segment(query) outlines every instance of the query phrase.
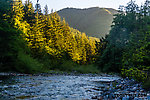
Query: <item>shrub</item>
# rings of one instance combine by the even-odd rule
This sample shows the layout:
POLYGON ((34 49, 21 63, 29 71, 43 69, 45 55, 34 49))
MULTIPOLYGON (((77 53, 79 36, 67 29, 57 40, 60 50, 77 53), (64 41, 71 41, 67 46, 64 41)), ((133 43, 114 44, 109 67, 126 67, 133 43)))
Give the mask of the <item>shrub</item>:
POLYGON ((121 74, 124 76, 122 77, 127 77, 132 78, 138 81, 138 82, 142 82, 146 81, 148 77, 147 72, 146 74, 143 70, 139 70, 138 68, 131 67, 133 68, 126 69, 122 69, 121 74))
POLYGON ((150 77, 149 80, 148 80, 144 83, 143 84, 143 88, 147 90, 149 89, 150 91, 150 77))
POLYGON ((15 67, 18 72, 27 73, 31 73, 42 72, 43 70, 42 69, 43 65, 42 64, 38 62, 39 61, 33 58, 29 55, 24 53, 25 52, 20 51, 19 53, 18 51, 18 55, 16 61, 16 67, 15 67))

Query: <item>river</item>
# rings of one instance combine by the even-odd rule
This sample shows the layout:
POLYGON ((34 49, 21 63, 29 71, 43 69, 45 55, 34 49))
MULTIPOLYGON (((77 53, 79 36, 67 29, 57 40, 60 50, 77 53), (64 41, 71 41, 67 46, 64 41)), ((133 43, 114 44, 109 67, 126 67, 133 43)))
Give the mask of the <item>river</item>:
POLYGON ((101 76, 95 75, 97 76, 89 75, 32 75, 34 76, 28 75, 25 75, 21 76, 10 76, 6 78, 1 79, 0 82, 0 100, 18 99, 33 100, 57 100, 76 100, 91 99, 93 96, 98 95, 102 92, 101 91, 99 87, 105 87, 108 85, 105 82, 117 80, 119 79, 119 77, 107 76, 101 76))

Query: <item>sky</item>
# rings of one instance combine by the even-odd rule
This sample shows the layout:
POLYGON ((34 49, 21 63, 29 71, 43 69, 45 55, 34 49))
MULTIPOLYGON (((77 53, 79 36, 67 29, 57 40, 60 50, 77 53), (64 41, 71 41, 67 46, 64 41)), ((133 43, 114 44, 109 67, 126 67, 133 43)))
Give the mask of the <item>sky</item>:
MULTIPOLYGON (((39 0, 39 2, 41 5, 42 10, 43 10, 45 5, 47 4, 50 12, 52 8, 55 11, 57 11, 61 9, 69 7, 74 8, 82 8, 97 7, 111 8, 118 9, 119 7, 119 5, 125 5, 130 1, 132 0, 39 0)), ((145 0, 133 0, 136 1, 136 4, 140 5, 144 3, 145 0)), ((35 5, 37 1, 38 0, 29 0, 35 5)), ((22 0, 23 2, 27 0, 22 0)))

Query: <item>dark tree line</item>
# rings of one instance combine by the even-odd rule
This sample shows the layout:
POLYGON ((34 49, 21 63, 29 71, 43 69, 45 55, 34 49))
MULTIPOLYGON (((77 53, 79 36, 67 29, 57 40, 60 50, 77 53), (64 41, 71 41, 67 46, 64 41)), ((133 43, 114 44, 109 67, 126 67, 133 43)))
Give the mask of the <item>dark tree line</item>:
POLYGON ((105 72, 121 72, 123 76, 131 77, 136 79, 139 81, 145 81, 149 79, 150 73, 150 47, 150 1, 148 0, 145 1, 144 5, 143 5, 139 7, 135 2, 131 0, 127 5, 126 7, 119 8, 121 9, 117 15, 116 13, 113 23, 110 33, 106 39, 105 38, 106 43, 106 47, 103 52, 98 61, 97 62, 99 66, 100 69, 105 72))

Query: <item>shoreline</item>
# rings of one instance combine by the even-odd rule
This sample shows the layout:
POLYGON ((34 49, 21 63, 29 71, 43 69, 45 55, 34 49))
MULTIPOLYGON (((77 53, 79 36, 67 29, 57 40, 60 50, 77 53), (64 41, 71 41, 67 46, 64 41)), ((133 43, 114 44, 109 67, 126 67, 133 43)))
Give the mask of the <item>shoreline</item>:
POLYGON ((119 74, 115 74, 114 73, 112 74, 111 74, 107 73, 109 74, 105 73, 86 73, 72 72, 58 71, 51 71, 43 73, 29 74, 14 72, 0 72, 0 76, 40 76, 55 75, 65 75, 66 76, 67 75, 78 76, 82 75, 80 76, 94 76, 92 77, 96 76, 109 77, 118 77, 122 78, 119 74))

